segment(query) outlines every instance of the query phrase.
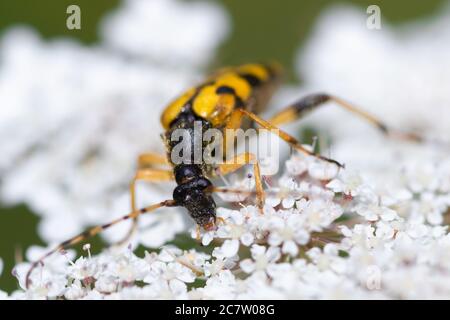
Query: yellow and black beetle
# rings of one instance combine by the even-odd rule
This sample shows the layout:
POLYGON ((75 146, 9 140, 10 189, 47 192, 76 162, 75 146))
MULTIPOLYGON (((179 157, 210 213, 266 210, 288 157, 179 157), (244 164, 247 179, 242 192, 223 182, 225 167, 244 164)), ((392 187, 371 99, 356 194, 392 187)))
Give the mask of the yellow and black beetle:
MULTIPOLYGON (((153 211, 161 207, 178 206, 185 207, 198 226, 210 231, 216 227, 216 205, 211 193, 218 191, 226 191, 214 187, 209 179, 217 175, 225 175, 235 171, 246 164, 253 163, 256 186, 256 205, 261 209, 264 203, 264 194, 258 162, 252 153, 243 153, 215 167, 204 163, 199 164, 191 163, 173 164, 170 159, 170 154, 174 145, 169 138, 175 129, 184 129, 191 133, 195 122, 199 121, 204 128, 216 128, 221 130, 242 128, 255 124, 267 129, 273 130, 294 149, 342 167, 339 162, 313 153, 306 149, 292 136, 277 128, 278 125, 289 123, 300 118, 317 107, 331 101, 373 124, 385 134, 419 142, 419 137, 413 134, 404 134, 393 130, 374 117, 340 98, 327 94, 314 94, 304 97, 283 109, 268 120, 264 120, 258 116, 265 108, 274 90, 279 83, 282 75, 281 68, 277 63, 264 64, 256 63, 221 69, 199 85, 189 89, 166 107, 161 116, 161 122, 165 131, 163 137, 167 150, 167 155, 163 156, 151 153, 140 155, 138 159, 138 168, 135 176, 130 185, 131 203, 131 213, 106 224, 94 227, 68 240, 63 242, 32 265, 26 276, 26 285, 29 286, 31 271, 48 256, 97 234, 103 230, 124 220, 133 219, 133 226, 126 239, 131 235, 136 226, 136 220, 139 215, 153 211), (152 181, 164 181, 175 180, 177 184, 171 199, 140 209, 135 206, 135 185, 137 180, 152 181), (160 169, 155 166, 168 165, 169 169, 160 169)), ((224 136, 224 153, 232 137, 224 136)))

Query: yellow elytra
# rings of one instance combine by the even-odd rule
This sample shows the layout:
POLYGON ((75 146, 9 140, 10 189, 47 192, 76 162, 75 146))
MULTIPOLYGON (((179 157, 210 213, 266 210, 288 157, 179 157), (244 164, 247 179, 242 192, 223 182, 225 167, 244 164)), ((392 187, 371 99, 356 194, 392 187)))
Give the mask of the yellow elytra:
POLYGON ((195 115, 209 122, 215 127, 219 127, 224 126, 231 115, 233 110, 238 107, 259 112, 264 108, 273 91, 279 82, 282 72, 280 65, 276 63, 261 64, 256 63, 254 64, 245 64, 240 66, 224 68, 218 71, 200 85, 189 89, 169 104, 162 114, 161 121, 163 128, 167 131, 180 114, 187 109, 191 109, 195 115))

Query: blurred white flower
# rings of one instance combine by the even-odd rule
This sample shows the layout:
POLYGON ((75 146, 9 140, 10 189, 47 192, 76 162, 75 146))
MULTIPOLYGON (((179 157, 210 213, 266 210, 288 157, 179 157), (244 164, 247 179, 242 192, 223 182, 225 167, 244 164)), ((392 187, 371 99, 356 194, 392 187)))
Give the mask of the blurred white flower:
MULTIPOLYGON (((2 157, 0 161, 0 172, 2 179, 0 194, 3 203, 11 204, 23 202, 42 217, 39 227, 39 235, 48 242, 60 241, 83 230, 87 226, 105 222, 130 211, 128 184, 133 176, 138 154, 146 152, 164 152, 158 115, 169 101, 187 87, 192 85, 201 71, 211 60, 212 54, 228 32, 228 16, 218 5, 205 2, 185 3, 178 0, 126 0, 121 7, 101 22, 101 40, 97 45, 89 47, 67 40, 44 41, 31 30, 23 28, 10 29, 1 40, 0 53, 0 142, 2 146, 2 157)), ((184 228, 183 217, 173 209, 165 209, 160 213, 141 218, 137 242, 156 247, 170 240, 184 228)), ((172 186, 144 186, 139 184, 138 205, 142 206, 170 197, 172 186)), ((130 228, 129 223, 123 223, 104 235, 110 241, 119 241, 130 228)))
POLYGON ((106 45, 136 56, 149 59, 158 63, 169 64, 176 66, 182 64, 187 68, 203 66, 211 60, 216 47, 225 37, 229 30, 228 18, 224 11, 217 5, 213 5, 205 1, 188 3, 176 0, 163 1, 159 0, 126 0, 120 10, 109 15, 103 22, 101 28, 101 33, 106 45))
MULTIPOLYGON (((337 95, 354 102, 398 128, 409 129, 415 128, 426 134, 447 138, 450 132, 446 119, 450 112, 448 107, 450 99, 447 93, 447 88, 450 81, 450 63, 447 57, 450 47, 450 7, 444 7, 439 16, 434 16, 426 20, 406 24, 396 28, 392 27, 387 20, 383 21, 382 30, 371 30, 365 27, 367 14, 359 8, 347 6, 334 6, 323 12, 309 40, 299 53, 297 61, 298 71, 304 81, 307 90, 326 92, 337 95)), ((358 119, 354 120, 351 115, 334 108, 313 116, 317 125, 342 137, 350 136, 357 139, 357 133, 364 132, 363 138, 373 130, 358 119), (347 121, 340 121, 344 116, 347 121)))
MULTIPOLYGON (((406 142, 401 144, 385 137, 371 125, 331 102, 302 119, 302 124, 313 126, 322 134, 331 136, 332 146, 330 150, 332 157, 346 164, 347 168, 359 172, 370 181, 382 182, 387 177, 393 177, 400 170, 399 165, 414 159, 422 164, 423 168, 444 162, 450 151, 450 127, 447 120, 450 116, 450 98, 447 92, 450 84, 450 63, 446 53, 450 51, 450 6, 444 7, 437 16, 393 28, 387 20, 383 20, 382 30, 371 30, 366 27, 367 14, 360 8, 335 4, 321 14, 309 39, 298 51, 296 62, 298 76, 302 79, 302 87, 295 86, 287 87, 276 98, 276 106, 282 106, 306 94, 324 92, 336 95, 375 115, 396 129, 416 132, 435 142, 424 148, 406 142), (446 152, 435 151, 440 148, 446 152)), ((424 178, 437 180, 436 175, 427 174, 424 178)))

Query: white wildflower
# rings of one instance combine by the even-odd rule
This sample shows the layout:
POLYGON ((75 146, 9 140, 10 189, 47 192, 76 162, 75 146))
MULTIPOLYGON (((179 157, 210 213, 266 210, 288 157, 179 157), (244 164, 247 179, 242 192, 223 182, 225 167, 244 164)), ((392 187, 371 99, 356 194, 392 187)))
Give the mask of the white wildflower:
MULTIPOLYGON (((10 204, 23 202, 42 217, 39 227, 39 235, 46 241, 61 241, 91 225, 103 223, 130 212, 130 201, 127 187, 134 174, 138 153, 157 152, 164 154, 164 147, 158 132, 162 131, 157 114, 180 92, 193 84, 203 66, 208 64, 215 50, 228 32, 228 16, 218 5, 204 2, 188 4, 178 0, 128 0, 101 22, 101 35, 99 43, 90 47, 68 40, 45 41, 28 29, 11 29, 1 38, 0 97, 0 133, 3 157, 0 161, 1 184, 0 195, 4 203, 10 204), (179 61, 183 61, 184 68, 179 67, 179 61)), ((156 247, 168 241, 185 228, 185 224, 176 209, 162 209, 160 213, 140 218, 140 231, 133 243, 140 242, 150 247, 156 247)), ((138 183, 138 207, 170 198, 170 188, 146 187, 138 183)), ((110 242, 120 241, 130 228, 130 221, 114 227, 113 232, 106 232, 102 235, 110 242)))
POLYGON ((282 253, 288 254, 292 256, 297 256, 298 252, 298 245, 304 245, 308 242, 310 237, 309 232, 305 229, 305 225, 304 220, 301 215, 293 213, 285 220, 278 217, 274 217, 271 221, 271 229, 273 230, 270 234, 268 240, 268 244, 272 246, 281 246, 282 253))
POLYGON ((266 247, 254 244, 251 248, 252 259, 246 259, 241 262, 240 266, 244 272, 249 273, 256 271, 265 271, 269 266, 277 261, 281 256, 279 248, 275 247, 270 247, 266 248, 266 247))

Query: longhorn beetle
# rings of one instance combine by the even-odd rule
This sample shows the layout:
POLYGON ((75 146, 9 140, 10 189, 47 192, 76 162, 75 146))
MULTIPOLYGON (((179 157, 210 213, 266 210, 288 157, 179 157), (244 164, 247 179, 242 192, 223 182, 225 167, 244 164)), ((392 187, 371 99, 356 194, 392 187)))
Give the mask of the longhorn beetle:
MULTIPOLYGON (((219 175, 226 175, 237 170, 248 163, 253 165, 255 183, 256 205, 261 209, 265 200, 259 165, 255 155, 247 152, 235 156, 219 165, 187 163, 176 164, 171 161, 170 154, 175 145, 170 138, 175 129, 183 129, 193 136, 194 123, 198 121, 204 129, 215 128, 225 133, 230 129, 246 128, 255 124, 266 129, 275 130, 280 138, 286 142, 294 149, 322 160, 343 167, 338 161, 314 153, 303 147, 298 140, 277 127, 301 118, 318 107, 328 102, 332 102, 369 122, 385 134, 412 141, 421 141, 421 138, 414 134, 395 131, 375 117, 344 100, 333 95, 322 93, 305 96, 283 109, 267 121, 257 115, 265 110, 267 103, 281 80, 282 72, 280 65, 276 63, 255 63, 220 69, 200 84, 189 89, 169 104, 161 115, 161 123, 165 131, 163 137, 167 152, 165 156, 152 153, 139 155, 136 174, 130 185, 131 213, 103 225, 94 227, 62 243, 32 264, 26 276, 26 286, 29 287, 31 274, 34 268, 48 256, 91 237, 112 226, 126 220, 133 219, 133 225, 124 241, 128 239, 136 228, 138 217, 162 207, 185 207, 197 225, 205 230, 215 229, 217 224, 216 211, 216 204, 212 196, 213 192, 238 192, 240 191, 215 188, 209 179, 219 175), (177 184, 171 199, 140 209, 136 207, 135 185, 138 180, 153 182, 174 180, 177 184), (167 169, 155 168, 166 164, 167 169)), ((223 149, 225 154, 233 137, 224 134, 223 149)), ((206 148, 208 144, 203 144, 201 148, 206 148)))

